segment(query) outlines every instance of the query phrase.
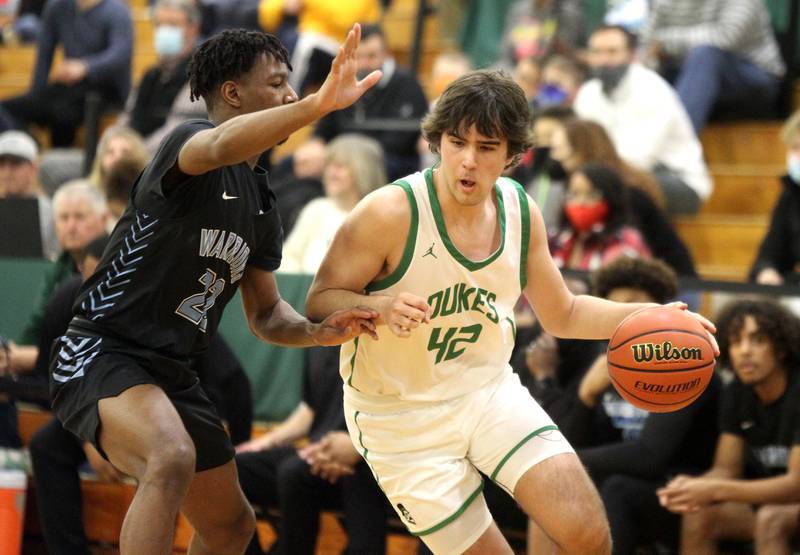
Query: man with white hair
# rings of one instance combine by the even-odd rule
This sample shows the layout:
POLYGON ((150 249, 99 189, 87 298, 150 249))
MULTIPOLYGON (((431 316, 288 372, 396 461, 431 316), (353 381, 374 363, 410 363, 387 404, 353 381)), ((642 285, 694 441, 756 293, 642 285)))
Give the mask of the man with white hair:
POLYGON ((38 209, 38 216, 43 255, 50 260, 54 259, 58 252, 58 243, 54 232, 52 208, 50 200, 43 192, 37 183, 38 157, 38 149, 34 140, 24 132, 16 131, 6 131, 0 135, 0 203, 7 199, 32 199, 36 202, 38 209))
POLYGON ((24 373, 29 372, 33 369, 38 352, 37 344, 44 308, 52 293, 63 281, 78 272, 77 261, 81 252, 90 242, 104 233, 107 216, 107 208, 105 199, 101 193, 84 179, 69 181, 57 190, 53 198, 53 210, 55 218, 55 230, 61 250, 60 254, 44 278, 44 283, 37 301, 33 307, 28 322, 19 339, 19 344, 10 341, 8 351, 0 350, 0 375, 24 373))

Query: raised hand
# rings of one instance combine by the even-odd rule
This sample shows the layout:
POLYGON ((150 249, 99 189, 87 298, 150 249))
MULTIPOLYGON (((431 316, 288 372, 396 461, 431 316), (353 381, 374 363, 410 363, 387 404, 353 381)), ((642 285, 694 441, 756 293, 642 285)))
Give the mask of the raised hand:
POLYGON ((360 26, 357 22, 348 33, 346 40, 340 47, 338 52, 333 61, 331 69, 325 81, 316 94, 319 109, 322 114, 348 107, 379 81, 382 75, 380 70, 374 71, 360 81, 356 78, 357 66, 356 51, 360 42, 361 32, 360 26))

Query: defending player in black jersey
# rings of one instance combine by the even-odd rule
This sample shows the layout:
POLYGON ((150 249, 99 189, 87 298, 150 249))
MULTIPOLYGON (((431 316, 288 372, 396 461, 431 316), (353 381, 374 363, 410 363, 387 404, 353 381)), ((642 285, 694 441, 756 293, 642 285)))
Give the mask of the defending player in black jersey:
POLYGON ((266 173, 256 165, 259 156, 291 133, 334 110, 349 106, 380 79, 380 71, 357 80, 355 53, 361 30, 356 24, 335 58, 330 74, 318 92, 299 101, 288 83, 289 65, 286 50, 272 35, 240 30, 226 31, 203 43, 189 65, 192 96, 205 98, 210 120, 187 121, 169 134, 136 182, 129 207, 114 232, 97 271, 82 288, 74 308, 76 314, 67 333, 56 344, 50 370, 55 412, 66 428, 94 444, 116 467, 140 481, 119 540, 121 553, 170 554, 176 513, 181 510, 197 531, 188 550, 192 554, 242 554, 255 526, 252 512, 238 486, 231 444, 212 406, 187 365, 187 359, 205 348, 217 327, 224 307, 240 286, 244 307, 252 332, 265 341, 292 346, 343 343, 364 331, 374 334, 375 311, 360 309, 338 312, 319 324, 310 323, 280 298, 272 272, 280 265, 282 232, 273 194, 269 190, 266 173))

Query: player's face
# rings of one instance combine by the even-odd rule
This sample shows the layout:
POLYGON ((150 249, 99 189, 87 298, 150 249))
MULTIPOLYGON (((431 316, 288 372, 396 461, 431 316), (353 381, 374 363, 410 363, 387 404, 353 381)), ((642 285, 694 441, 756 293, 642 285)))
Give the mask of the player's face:
POLYGON ((729 346, 729 355, 733 371, 742 383, 748 385, 759 385, 769 378, 782 367, 776 353, 772 342, 764 332, 760 330, 756 320, 753 316, 748 315, 744 318, 744 323, 738 337, 732 337, 729 346))
POLYGON ((446 133, 442 135, 440 148, 442 176, 448 191, 455 201, 466 206, 477 205, 484 201, 493 189, 495 183, 512 159, 508 154, 507 139, 500 137, 488 137, 479 133, 473 124, 462 137, 456 133, 446 133))
POLYGON ((67 251, 73 253, 79 251, 104 232, 105 224, 105 217, 97 213, 89 200, 82 198, 61 198, 55 209, 55 225, 57 237, 62 248, 67 251))
POLYGON ((238 95, 241 103, 240 109, 242 113, 250 113, 295 102, 298 98, 296 93, 290 85, 288 80, 289 74, 288 67, 283 63, 263 53, 256 62, 253 68, 236 82, 238 95))

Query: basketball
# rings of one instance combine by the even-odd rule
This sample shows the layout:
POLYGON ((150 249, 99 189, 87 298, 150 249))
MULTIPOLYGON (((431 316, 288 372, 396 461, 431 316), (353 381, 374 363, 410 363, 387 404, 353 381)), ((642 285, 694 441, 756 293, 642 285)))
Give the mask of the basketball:
POLYGON ((690 404, 700 396, 711 380, 715 365, 714 351, 702 324, 685 311, 674 307, 660 306, 645 308, 630 315, 619 324, 609 342, 607 357, 609 375, 615 388, 624 399, 634 405, 650 412, 670 412, 678 410, 690 404))

